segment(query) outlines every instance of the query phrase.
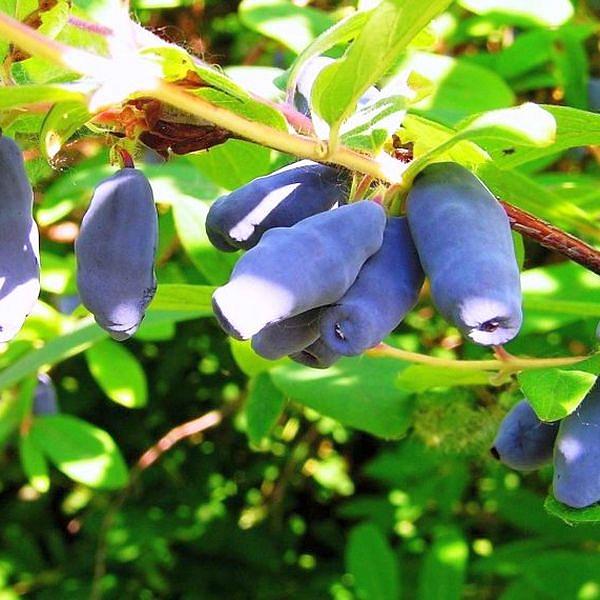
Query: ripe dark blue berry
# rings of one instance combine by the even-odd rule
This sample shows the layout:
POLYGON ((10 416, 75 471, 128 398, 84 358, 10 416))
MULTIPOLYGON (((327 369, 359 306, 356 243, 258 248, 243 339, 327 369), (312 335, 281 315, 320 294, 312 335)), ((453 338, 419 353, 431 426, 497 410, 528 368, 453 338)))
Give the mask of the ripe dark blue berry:
POLYGON ((552 461, 553 446, 558 432, 559 422, 546 423, 540 420, 527 400, 522 400, 513 407, 504 418, 500 426, 491 450, 493 456, 511 468, 524 471, 537 469, 552 461))
POLYGON ((341 358, 341 355, 333 350, 319 338, 309 346, 303 350, 290 355, 291 359, 296 362, 312 368, 324 369, 330 367, 341 358))
POLYGON ((553 489, 556 499, 569 506, 576 508, 583 508, 600 501, 600 382, 596 384, 574 412, 562 420, 554 448, 554 472, 553 489))
POLYGON ((289 165, 269 175, 257 178, 246 185, 215 201, 209 211, 206 221, 206 230, 211 243, 217 248, 223 251, 247 250, 255 246, 266 230, 276 227, 289 227, 310 216, 328 210, 336 203, 343 203, 348 193, 349 175, 335 168, 305 160, 289 165))
POLYGON ((26 317, 36 304, 40 290, 39 233, 32 216, 33 192, 26 174, 21 150, 11 138, 1 135, 0 140, 0 342, 7 342, 16 336, 22 327, 26 317))
POLYGON ((337 353, 348 356, 357 355, 381 342, 392 330, 396 328, 408 312, 414 306, 423 283, 424 276, 405 217, 388 218, 381 248, 366 261, 359 273, 357 279, 344 295, 333 305, 322 312, 320 329, 322 341, 337 353))
POLYGON ((455 163, 437 163, 426 168, 417 178, 407 198, 407 214, 412 236, 425 272, 430 279, 433 302, 444 317, 458 327, 474 342, 485 345, 498 345, 509 341, 517 335, 522 321, 520 278, 508 219, 501 205, 481 181, 465 168, 455 163))
POLYGON ((80 232, 75 244, 75 252, 77 260, 77 284, 82 303, 94 316, 99 325, 115 339, 121 341, 133 335, 139 326, 156 290, 156 281, 154 273, 154 260, 158 234, 157 214, 150 185, 142 171, 131 168, 124 168, 103 182, 96 188, 88 209, 82 221, 80 232))
POLYGON ((317 308, 267 326, 252 337, 251 345, 255 352, 266 359, 275 360, 294 353, 299 352, 316 341, 319 336, 319 322, 322 309, 317 308))
POLYGON ((40 416, 57 414, 59 411, 56 390, 51 378, 45 373, 39 373, 37 377, 38 382, 34 392, 33 405, 32 411, 34 415, 40 416))

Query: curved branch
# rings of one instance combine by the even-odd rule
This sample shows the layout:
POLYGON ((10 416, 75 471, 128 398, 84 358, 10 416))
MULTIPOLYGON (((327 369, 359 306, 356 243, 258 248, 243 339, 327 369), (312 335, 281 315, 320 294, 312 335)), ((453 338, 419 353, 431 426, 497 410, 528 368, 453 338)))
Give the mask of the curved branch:
POLYGON ((600 276, 600 251, 596 249, 574 236, 506 202, 501 201, 509 219, 512 229, 528 237, 543 246, 559 253, 600 276))

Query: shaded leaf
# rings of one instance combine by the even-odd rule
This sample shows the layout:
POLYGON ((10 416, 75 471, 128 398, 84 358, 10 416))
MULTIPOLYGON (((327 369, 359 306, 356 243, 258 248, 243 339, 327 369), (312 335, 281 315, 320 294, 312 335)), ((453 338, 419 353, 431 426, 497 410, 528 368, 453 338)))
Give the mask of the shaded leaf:
POLYGON ((350 532, 346 549, 346 570, 353 575, 355 587, 358 593, 358 597, 367 600, 398 600, 400 596, 400 584, 398 566, 396 557, 386 538, 374 524, 364 523, 353 528, 350 532))
POLYGON ((50 487, 50 481, 47 461, 45 456, 37 447, 33 441, 31 436, 27 434, 20 437, 19 444, 19 454, 22 467, 25 474, 28 479, 31 486, 40 493, 46 493, 50 487))
POLYGON ((460 600, 463 596, 463 589, 466 573, 469 551, 467 540, 461 531, 454 527, 440 528, 436 532, 433 542, 424 558, 419 576, 419 588, 418 599, 423 600, 434 598, 440 600, 460 600))
POLYGON ((283 409, 285 402, 285 398, 279 389, 275 387, 268 373, 263 372, 251 380, 249 384, 249 391, 244 410, 246 415, 247 425, 247 432, 250 443, 255 446, 260 446, 261 441, 267 436, 277 421, 283 409))
POLYGON ((407 363, 392 359, 362 356, 353 358, 344 358, 330 368, 323 370, 315 370, 294 363, 278 367, 270 371, 274 384, 288 396, 344 424, 384 438, 397 438, 403 436, 409 426, 414 401, 406 393, 396 388, 395 382, 399 372, 406 367, 407 363))

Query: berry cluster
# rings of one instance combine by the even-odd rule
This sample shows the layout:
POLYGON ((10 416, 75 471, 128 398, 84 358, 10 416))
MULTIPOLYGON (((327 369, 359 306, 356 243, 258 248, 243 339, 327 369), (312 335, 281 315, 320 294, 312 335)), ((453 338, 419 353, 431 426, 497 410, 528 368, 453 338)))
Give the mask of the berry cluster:
POLYGON ((252 339, 252 346, 259 355, 272 360, 287 355, 294 360, 315 367, 326 368, 342 356, 355 356, 383 341, 415 305, 426 274, 430 280, 432 299, 441 313, 478 344, 491 345, 506 343, 518 333, 522 319, 519 274, 508 220, 501 206, 485 186, 465 168, 453 163, 437 163, 424 170, 407 197, 407 217, 387 217, 383 206, 367 200, 344 205, 347 191, 342 171, 304 161, 257 179, 212 204, 206 224, 209 237, 216 247, 223 250, 248 249, 236 264, 229 282, 216 290, 213 299, 215 314, 224 331, 238 339, 252 339))
MULTIPOLYGON (((157 239, 157 215, 149 182, 141 172, 132 168, 124 168, 98 186, 83 219, 80 232, 75 244, 75 252, 78 266, 77 279, 78 289, 84 306, 92 312, 98 324, 118 340, 125 340, 136 331, 155 292, 154 256, 157 239)), ((16 143, 8 137, 0 136, 0 193, 3 203, 0 224, 0 342, 7 342, 16 336, 37 301, 40 289, 39 233, 32 215, 33 192, 26 174, 22 153, 16 143)))
POLYGON ((508 413, 501 424, 491 451, 496 458, 513 469, 527 471, 538 469, 552 461, 554 466, 553 493, 557 500, 571 507, 583 508, 600 501, 600 384, 597 383, 573 413, 559 422, 546 423, 539 420, 527 400, 522 400, 508 413))

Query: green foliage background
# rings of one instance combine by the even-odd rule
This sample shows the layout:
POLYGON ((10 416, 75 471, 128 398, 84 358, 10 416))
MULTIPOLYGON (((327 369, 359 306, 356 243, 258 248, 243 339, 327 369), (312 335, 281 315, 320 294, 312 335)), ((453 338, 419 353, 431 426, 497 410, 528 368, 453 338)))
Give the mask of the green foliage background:
MULTIPOLYGON (((42 300, 17 339, 0 351, 0 414, 2 526, 0 530, 0 600, 28 596, 39 598, 319 599, 600 599, 600 508, 571 512, 548 497, 551 468, 528 474, 510 472, 487 452, 502 416, 525 390, 541 416, 552 421, 572 412, 600 372, 598 357, 574 368, 523 371, 517 380, 474 369, 461 371, 370 356, 344 359, 327 371, 312 371, 286 360, 271 364, 254 355, 247 344, 228 341, 210 316, 210 289, 226 281, 235 259, 210 247, 202 224, 213 199, 292 160, 290 156, 239 139, 158 165, 154 155, 137 151, 136 160, 151 180, 159 209, 158 294, 138 334, 124 345, 112 341, 78 308, 72 317, 66 309, 75 293, 72 238, 95 185, 111 172, 108 135, 80 127, 89 117, 63 70, 36 56, 10 63, 8 41, 0 40, 5 75, 24 87, 0 87, 3 130, 33 152, 27 165, 37 193, 35 213, 42 232, 42 300), (167 450, 157 462, 140 472, 132 465, 172 428, 216 410, 223 421, 167 450), (29 418, 35 371, 48 367, 59 391, 60 416, 29 418), (21 111, 19 107, 40 100, 59 103, 49 112, 21 111), (66 143, 58 154, 51 153, 55 139, 66 143)), ((472 166, 497 194, 597 245, 600 198, 598 155, 600 116, 590 113, 589 81, 600 76, 597 2, 463 0, 454 3, 387 68, 413 68, 429 90, 403 121, 403 140, 414 140, 416 156, 439 153, 472 166), (476 114, 521 104, 528 100, 544 105, 558 126, 555 143, 546 144, 547 129, 514 124, 504 113, 485 126, 471 118, 476 114), (475 140, 495 161, 481 162, 475 140)), ((317 36, 352 12, 355 2, 266 0, 223 1, 139 0, 132 5, 139 23, 222 69, 237 85, 213 72, 214 81, 240 97, 240 113, 282 129, 279 113, 256 107, 244 89, 275 100, 282 96, 274 83, 317 36)), ((514 355, 543 357, 584 355, 596 350, 595 328, 600 315, 600 281, 584 269, 515 235, 524 252, 523 276, 525 321, 521 335, 506 347, 514 355)), ((489 352, 467 343, 435 313, 426 292, 417 307, 388 341, 394 347, 446 359, 489 359, 489 352)), ((115 6, 107 0, 59 2, 44 14, 39 30, 68 44, 103 49, 103 39, 66 24, 69 13, 110 25, 115 6)), ((317 88, 314 99, 323 122, 335 129, 356 89, 342 70, 332 74, 339 97, 317 88)), ((398 124, 380 117, 341 133, 344 142, 375 153, 398 124)), ((380 51, 385 37, 364 29, 347 61, 355 66, 380 51)), ((416 33, 450 2, 409 2, 416 33)), ((38 8, 37 0, 0 0, 1 11, 23 20, 38 8)), ((392 116, 407 111, 403 100, 391 95, 387 106, 392 116)), ((165 71, 177 79, 176 60, 167 56, 165 71)), ((206 97, 218 104, 224 97, 207 90, 206 97)), ((342 43, 329 52, 340 57, 342 43)), ((377 3, 358 1, 363 10, 377 3)))

